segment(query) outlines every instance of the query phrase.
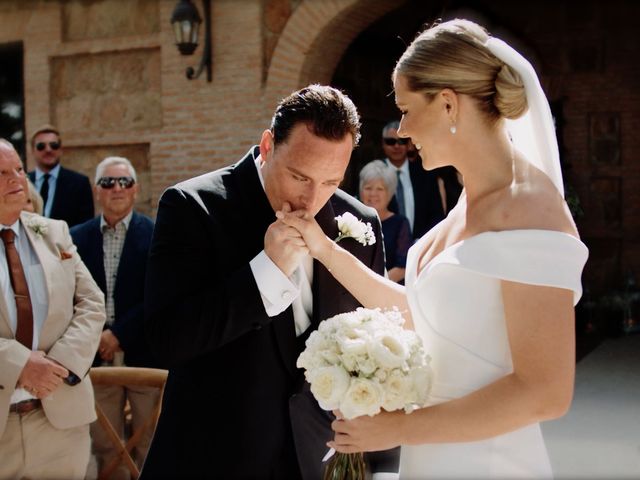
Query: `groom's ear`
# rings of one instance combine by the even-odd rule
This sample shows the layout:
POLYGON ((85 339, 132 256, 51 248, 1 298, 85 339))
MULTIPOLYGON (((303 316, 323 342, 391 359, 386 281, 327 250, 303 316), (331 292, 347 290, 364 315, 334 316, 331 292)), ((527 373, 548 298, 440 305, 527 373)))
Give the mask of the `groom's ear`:
POLYGON ((263 131, 261 138, 260 145, 259 143, 260 154, 263 160, 263 161, 267 161, 269 157, 273 152, 274 146, 274 139, 272 131, 268 129, 263 131))

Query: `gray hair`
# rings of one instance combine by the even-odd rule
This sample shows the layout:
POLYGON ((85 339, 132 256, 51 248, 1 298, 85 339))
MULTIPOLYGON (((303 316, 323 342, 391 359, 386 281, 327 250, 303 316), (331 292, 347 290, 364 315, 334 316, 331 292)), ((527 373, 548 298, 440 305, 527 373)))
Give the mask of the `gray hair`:
POLYGON ((382 137, 384 138, 389 130, 395 129, 396 131, 398 130, 400 126, 400 122, 397 120, 396 120, 388 122, 383 128, 382 131, 382 137))
POLYGON ((0 138, 0 145, 2 145, 6 147, 11 150, 16 151, 14 145, 10 142, 7 140, 3 138, 0 138))
POLYGON ((373 160, 365 165, 361 170, 359 176, 360 180, 359 187, 360 194, 365 184, 371 181, 378 180, 382 180, 386 186, 390 196, 394 195, 396 190, 398 181, 396 171, 396 169, 390 166, 381 160, 373 160))
POLYGON ((94 184, 102 177, 104 172, 106 168, 112 165, 125 165, 128 169, 131 177, 137 182, 137 177, 135 169, 131 163, 127 158, 115 156, 110 156, 101 161, 96 168, 94 184))

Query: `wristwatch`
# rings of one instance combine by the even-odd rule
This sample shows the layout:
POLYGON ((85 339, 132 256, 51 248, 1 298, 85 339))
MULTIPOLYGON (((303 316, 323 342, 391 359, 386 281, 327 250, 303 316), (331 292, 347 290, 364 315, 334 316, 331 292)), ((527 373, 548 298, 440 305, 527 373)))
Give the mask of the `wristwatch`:
POLYGON ((69 375, 63 379, 64 383, 70 386, 74 386, 78 384, 81 380, 79 376, 78 376, 72 372, 69 372, 69 375))

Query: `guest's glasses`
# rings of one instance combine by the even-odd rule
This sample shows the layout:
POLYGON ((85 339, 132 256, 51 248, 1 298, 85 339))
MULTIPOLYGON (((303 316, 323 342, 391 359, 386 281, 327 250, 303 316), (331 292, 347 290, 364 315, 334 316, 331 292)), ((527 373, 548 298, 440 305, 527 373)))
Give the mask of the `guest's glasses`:
POLYGON ((390 138, 383 138, 385 145, 391 146, 395 146, 396 144, 401 145, 407 145, 409 140, 410 139, 404 138, 394 138, 388 137, 390 138))
POLYGON ((40 142, 36 143, 35 148, 39 151, 44 151, 47 145, 51 148, 50 149, 55 151, 59 149, 61 145, 62 144, 58 141, 55 141, 51 142, 40 142))
POLYGON ((96 182, 99 187, 106 189, 111 189, 115 187, 116 181, 122 189, 129 189, 135 184, 135 180, 129 176, 123 177, 102 177, 96 182))

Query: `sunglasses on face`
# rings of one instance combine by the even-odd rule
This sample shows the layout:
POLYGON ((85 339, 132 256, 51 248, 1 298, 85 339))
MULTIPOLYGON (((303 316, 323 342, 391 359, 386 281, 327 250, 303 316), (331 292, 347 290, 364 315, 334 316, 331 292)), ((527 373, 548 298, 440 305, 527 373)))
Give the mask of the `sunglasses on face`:
POLYGON ((124 177, 102 177, 97 181, 97 185, 105 189, 113 189, 117 181, 122 189, 129 189, 135 184, 135 180, 129 176, 124 177))
POLYGON ((391 146, 395 146, 396 144, 401 145, 407 145, 409 140, 410 139, 404 138, 384 138, 383 140, 385 144, 386 145, 391 146))
POLYGON ((59 141, 54 141, 52 142, 40 142, 36 143, 35 148, 39 151, 44 151, 47 145, 54 151, 59 149, 61 145, 59 141))

